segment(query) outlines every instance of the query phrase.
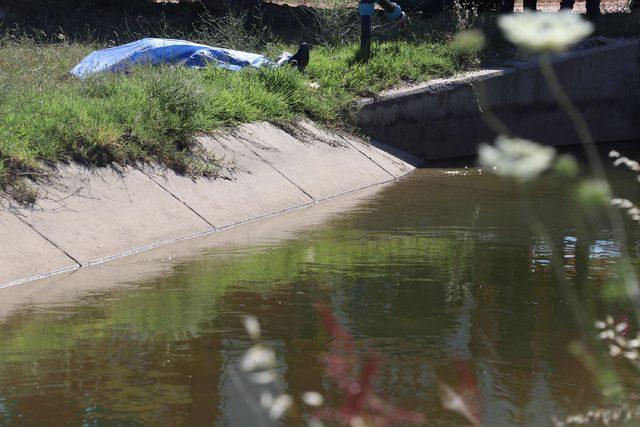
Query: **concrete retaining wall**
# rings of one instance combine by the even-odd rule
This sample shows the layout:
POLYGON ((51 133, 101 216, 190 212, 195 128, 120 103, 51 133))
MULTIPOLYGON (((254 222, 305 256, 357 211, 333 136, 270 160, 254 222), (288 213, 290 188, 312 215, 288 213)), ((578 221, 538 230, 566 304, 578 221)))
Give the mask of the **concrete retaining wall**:
POLYGON ((222 177, 214 180, 204 179, 192 180, 169 171, 148 167, 140 169, 87 169, 74 165, 61 167, 55 182, 38 186, 38 204, 28 209, 0 198, 0 287, 40 278, 113 259, 169 243, 209 233, 246 222, 302 207, 339 195, 393 180, 412 170, 417 159, 397 153, 381 144, 368 144, 361 140, 326 131, 308 122, 301 122, 293 133, 265 123, 246 125, 229 134, 199 137, 200 144, 225 162, 222 177))
MULTIPOLYGON (((564 112, 560 110, 541 73, 536 62, 529 61, 509 68, 471 73, 457 78, 436 80, 417 87, 389 92, 378 98, 363 101, 358 123, 369 136, 427 160, 476 155, 478 143, 494 141, 496 134, 483 119, 478 102, 479 94, 484 109, 493 112, 517 136, 557 146, 579 143, 573 126, 564 112)), ((605 142, 640 139, 640 40, 615 41, 608 45, 559 55, 552 62, 562 85, 589 122, 591 131, 597 141, 605 142)))

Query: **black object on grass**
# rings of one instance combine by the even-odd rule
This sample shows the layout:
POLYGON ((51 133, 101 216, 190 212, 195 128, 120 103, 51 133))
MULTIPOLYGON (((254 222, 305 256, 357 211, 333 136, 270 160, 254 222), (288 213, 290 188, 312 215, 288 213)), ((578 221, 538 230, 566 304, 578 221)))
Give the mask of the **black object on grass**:
POLYGON ((293 65, 297 66, 298 70, 301 72, 303 72, 309 63, 310 59, 310 46, 306 43, 301 43, 297 52, 290 58, 288 62, 293 65))

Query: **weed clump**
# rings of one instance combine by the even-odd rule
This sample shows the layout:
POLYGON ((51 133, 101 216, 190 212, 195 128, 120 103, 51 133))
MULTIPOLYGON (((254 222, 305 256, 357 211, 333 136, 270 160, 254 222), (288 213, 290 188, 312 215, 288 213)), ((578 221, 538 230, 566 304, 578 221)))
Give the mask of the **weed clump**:
POLYGON ((215 159, 197 159, 192 155, 193 137, 198 129, 204 106, 202 91, 193 71, 176 68, 139 69, 126 76, 101 75, 83 82, 70 80, 57 84, 35 87, 23 86, 0 102, 0 154, 3 166, 0 171, 5 181, 13 174, 34 172, 51 163, 72 160, 86 165, 103 166, 114 163, 123 165, 139 162, 156 162, 186 173, 192 172, 195 164, 201 162, 215 164, 215 159))

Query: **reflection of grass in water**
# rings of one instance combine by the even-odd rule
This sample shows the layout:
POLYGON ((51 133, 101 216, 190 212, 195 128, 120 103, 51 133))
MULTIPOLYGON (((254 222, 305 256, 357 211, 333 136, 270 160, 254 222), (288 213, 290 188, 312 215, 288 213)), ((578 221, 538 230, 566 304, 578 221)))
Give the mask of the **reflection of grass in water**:
MULTIPOLYGON (((76 396, 83 408, 97 407, 97 418, 153 421, 156 411, 149 410, 149 406, 162 407, 187 404, 192 397, 189 389, 172 381, 177 369, 170 363, 163 365, 164 361, 175 358, 175 347, 187 342, 198 347, 198 337, 218 315, 222 300, 229 291, 244 290, 248 293, 271 293, 279 287, 314 277, 313 282, 328 286, 351 286, 366 280, 370 267, 397 264, 399 254, 416 260, 426 255, 431 259, 443 259, 436 264, 445 267, 453 264, 468 247, 465 243, 454 239, 411 237, 391 239, 344 239, 344 229, 324 230, 320 238, 292 241, 277 247, 223 259, 210 259, 177 266, 174 273, 155 281, 140 284, 140 289, 130 289, 110 295, 98 295, 87 297, 68 307, 69 316, 45 314, 16 315, 5 322, 0 340, 0 359, 11 366, 2 379, 3 384, 17 384, 26 377, 46 384, 58 381, 48 373, 48 366, 62 364, 63 375, 74 375, 74 367, 93 365, 82 370, 82 381, 100 383, 100 390, 88 397, 76 396), (43 370, 33 370, 34 363, 41 365, 43 370)), ((209 349, 210 363, 217 364, 218 350, 209 349)), ((224 322, 239 322, 240 318, 231 318, 224 322)), ((184 413, 177 410, 172 415, 178 417, 184 413)), ((64 313, 66 306, 61 306, 58 310, 64 313)), ((308 313, 313 310, 309 300, 308 313)))
MULTIPOLYGON (((450 266, 460 265, 461 254, 470 250, 467 242, 456 239, 416 237, 388 238, 388 236, 345 239, 345 230, 337 228, 323 231, 319 236, 311 235, 308 239, 291 241, 276 247, 222 259, 214 258, 176 266, 174 273, 154 281, 142 283, 138 288, 110 294, 89 296, 68 307, 68 315, 53 316, 45 313, 18 314, 6 321, 0 335, 0 359, 10 367, 3 375, 2 384, 29 384, 25 379, 47 385, 67 382, 50 373, 51 366, 65 378, 80 375, 83 384, 100 384, 99 389, 87 394, 65 391, 63 396, 55 393, 49 399, 67 399, 70 392, 80 408, 95 408, 95 419, 122 420, 127 423, 134 419, 144 424, 168 421, 156 419, 158 412, 149 408, 170 408, 190 404, 192 390, 177 379, 182 369, 176 351, 178 346, 188 346, 188 356, 198 358, 205 350, 207 362, 217 367, 221 354, 209 338, 201 342, 198 337, 202 334, 210 338, 211 326, 224 328, 224 324, 239 323, 241 317, 226 319, 218 326, 211 325, 227 304, 235 311, 233 300, 226 304, 222 302, 229 291, 236 291, 248 305, 242 310, 253 311, 251 294, 272 294, 278 287, 300 282, 321 285, 329 290, 336 285, 347 288, 366 283, 375 285, 381 280, 372 267, 399 264, 400 258, 418 260, 426 256, 449 274, 450 266)), ((309 307, 296 307, 297 313, 311 313, 312 299, 298 302, 309 307)), ((18 385, 12 397, 33 392, 18 385)), ((165 416, 182 417, 186 412, 173 410, 165 416)), ((64 313, 65 306, 51 309, 64 313)), ((363 328, 373 327, 365 322, 363 328)))
MULTIPOLYGON (((70 315, 54 321, 46 314, 35 314, 27 318, 15 317, 7 321, 7 330, 11 333, 3 338, 0 350, 3 360, 23 361, 37 356, 39 351, 52 351, 72 347, 86 339, 110 339, 121 327, 142 339, 161 337, 169 341, 183 339, 197 335, 202 321, 216 315, 216 303, 231 288, 248 287, 255 292, 267 291, 278 285, 291 283, 310 270, 315 274, 332 276, 338 271, 340 277, 366 277, 368 273, 361 266, 387 265, 392 261, 397 263, 399 253, 414 257, 427 256, 431 259, 441 258, 453 261, 465 247, 465 243, 452 240, 414 237, 399 239, 369 240, 359 243, 339 239, 341 232, 336 232, 311 245, 302 241, 296 241, 262 252, 240 256, 229 261, 223 260, 202 261, 189 264, 188 268, 148 284, 142 284, 143 289, 124 292, 103 303, 93 301, 93 297, 70 308, 70 315), (333 266, 325 271, 325 266, 333 266)), ((438 265, 449 265, 449 261, 443 261, 438 265)))

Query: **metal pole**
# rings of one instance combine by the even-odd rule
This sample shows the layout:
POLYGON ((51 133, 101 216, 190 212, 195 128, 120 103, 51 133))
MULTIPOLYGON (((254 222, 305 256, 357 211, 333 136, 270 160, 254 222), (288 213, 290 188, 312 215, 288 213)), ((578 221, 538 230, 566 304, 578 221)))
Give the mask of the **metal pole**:
POLYGON ((375 3, 378 3, 383 9, 387 18, 388 19, 393 21, 400 26, 407 21, 407 17, 398 4, 388 0, 360 0, 359 7, 359 11, 361 23, 361 38, 360 55, 365 61, 369 59, 371 51, 371 20, 375 10, 375 3))
POLYGON ((362 59, 367 60, 370 58, 371 48, 371 19, 374 12, 374 0, 360 0, 359 10, 361 25, 361 34, 360 55, 362 59))

